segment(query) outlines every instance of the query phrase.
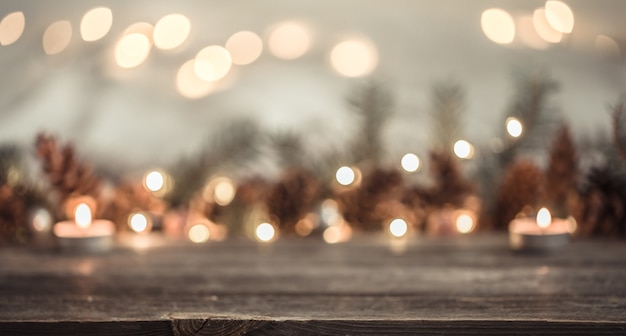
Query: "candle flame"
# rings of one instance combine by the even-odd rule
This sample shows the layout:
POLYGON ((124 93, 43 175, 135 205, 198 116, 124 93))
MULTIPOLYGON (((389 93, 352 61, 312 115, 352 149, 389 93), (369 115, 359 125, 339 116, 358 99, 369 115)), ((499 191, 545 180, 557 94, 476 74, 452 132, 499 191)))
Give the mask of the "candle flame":
POLYGON ((76 207, 75 212, 75 221, 78 227, 85 229, 87 228, 91 225, 92 219, 92 215, 91 210, 87 204, 85 203, 81 203, 76 207))
POLYGON ((546 228, 550 226, 551 222, 551 215, 548 209, 544 207, 539 210, 537 214, 537 222, 538 226, 545 229, 546 228))

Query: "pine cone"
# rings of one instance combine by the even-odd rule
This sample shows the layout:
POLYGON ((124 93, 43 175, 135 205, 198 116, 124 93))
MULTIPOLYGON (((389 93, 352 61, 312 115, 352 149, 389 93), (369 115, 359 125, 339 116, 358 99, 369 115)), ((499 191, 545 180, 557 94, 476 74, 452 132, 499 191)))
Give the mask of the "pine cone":
POLYGON ((551 152, 549 165, 546 174, 546 196, 553 214, 559 217, 565 217, 570 215, 572 209, 570 202, 576 193, 576 188, 578 173, 578 165, 576 149, 567 126, 563 126, 554 141, 551 152))
POLYGON ((319 184, 313 174, 303 169, 292 169, 286 171, 278 182, 270 190, 267 199, 267 206, 270 216, 276 217, 282 233, 290 234, 295 232, 295 226, 299 220, 303 218, 308 213, 312 211, 318 200, 319 184))
POLYGON ((508 223, 525 207, 529 206, 534 208, 541 204, 544 198, 544 175, 540 169, 532 162, 528 161, 520 161, 515 163, 508 169, 503 182, 499 189, 496 204, 496 211, 492 225, 496 229, 508 229, 508 223))
POLYGON ((236 202, 245 205, 252 205, 264 199, 265 199, 269 189, 269 185, 267 181, 260 177, 256 176, 249 179, 245 180, 238 184, 238 185, 235 197, 236 202))
POLYGON ((371 231, 380 230, 385 221, 395 215, 394 208, 390 205, 399 202, 403 196, 403 181, 401 173, 396 170, 386 170, 377 168, 364 176, 360 187, 342 193, 339 197, 339 203, 345 218, 349 222, 353 228, 365 231, 371 231))
POLYGON ((165 203, 161 200, 153 196, 153 194, 145 188, 141 182, 122 182, 115 190, 110 206, 105 217, 109 218, 115 222, 119 229, 125 229, 127 226, 127 218, 133 211, 146 211, 158 213, 163 213, 166 207, 165 203))
POLYGON ((63 147, 59 147, 57 140, 54 137, 41 133, 37 135, 36 144, 37 155, 42 161, 43 170, 47 175, 51 185, 60 197, 59 204, 63 204, 69 197, 87 195, 99 200, 100 192, 100 180, 91 167, 79 162, 71 145, 67 144, 63 147))
POLYGON ((22 240, 24 239, 27 233, 26 226, 26 206, 23 198, 16 194, 12 187, 6 184, 0 186, 0 243, 11 241, 22 240))
POLYGON ((609 165, 592 168, 587 177, 588 184, 581 192, 580 198, 575 212, 575 216, 578 222, 578 232, 583 235, 613 235, 626 236, 626 175, 617 173, 609 165))
POLYGON ((430 153, 430 169, 435 181, 434 187, 426 191, 424 196, 429 204, 439 207, 449 204, 455 207, 461 207, 466 197, 475 192, 476 186, 464 177, 459 167, 457 160, 448 153, 443 151, 439 152, 435 151, 430 153))

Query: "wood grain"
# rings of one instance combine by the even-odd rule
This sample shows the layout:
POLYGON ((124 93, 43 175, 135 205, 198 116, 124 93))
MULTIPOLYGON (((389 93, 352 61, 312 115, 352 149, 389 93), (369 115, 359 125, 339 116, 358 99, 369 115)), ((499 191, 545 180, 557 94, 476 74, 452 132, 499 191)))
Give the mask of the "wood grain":
POLYGON ((562 251, 547 255, 526 255, 509 252, 505 236, 489 235, 443 239, 412 239, 402 254, 393 251, 383 237, 364 237, 345 244, 329 245, 313 240, 282 240, 270 246, 243 241, 193 245, 175 242, 158 247, 139 249, 121 247, 107 255, 71 255, 18 248, 0 248, 0 334, 83 334, 148 335, 226 335, 435 334, 449 331, 455 334, 603 334, 623 333, 626 322, 626 243, 618 241, 575 241, 562 251))

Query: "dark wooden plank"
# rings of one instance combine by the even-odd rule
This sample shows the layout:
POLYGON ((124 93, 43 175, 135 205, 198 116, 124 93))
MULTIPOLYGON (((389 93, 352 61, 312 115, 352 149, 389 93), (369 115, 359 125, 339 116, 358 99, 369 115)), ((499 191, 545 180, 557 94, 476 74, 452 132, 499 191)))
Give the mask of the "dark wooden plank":
POLYGON ((384 238, 360 238, 343 245, 326 245, 319 241, 282 240, 269 246, 243 241, 195 245, 172 243, 163 247, 143 249, 119 248, 111 254, 95 256, 39 252, 23 248, 0 248, 0 331, 38 330, 41 326, 53 328, 81 327, 92 324, 107 331, 108 326, 143 325, 148 333, 169 323, 169 330, 175 334, 189 333, 207 322, 200 330, 258 334, 289 334, 289 330, 300 330, 303 334, 344 333, 359 333, 371 330, 375 333, 409 330, 437 333, 449 326, 455 333, 495 329, 496 333, 513 327, 525 335, 556 326, 569 333, 578 329, 596 333, 621 330, 626 322, 626 244, 619 241, 575 241, 563 251, 547 255, 522 255, 508 251, 506 236, 489 235, 446 239, 413 239, 402 253, 393 252, 384 238))
POLYGON ((86 335, 95 336, 108 336, 112 335, 127 336, 163 336, 174 335, 174 329, 171 321, 146 321, 120 322, 117 321, 113 322, 0 322, 0 334, 5 335, 31 335, 35 336, 40 335, 71 335, 82 336, 86 335))

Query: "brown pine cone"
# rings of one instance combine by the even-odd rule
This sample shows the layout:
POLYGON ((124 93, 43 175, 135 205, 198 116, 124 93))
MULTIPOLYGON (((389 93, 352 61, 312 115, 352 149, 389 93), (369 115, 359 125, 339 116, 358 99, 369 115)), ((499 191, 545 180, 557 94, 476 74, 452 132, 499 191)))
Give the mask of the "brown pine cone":
POLYGON ((319 183, 313 174, 306 170, 299 168, 294 168, 284 172, 281 178, 269 191, 266 202, 270 216, 277 218, 281 233, 288 234, 295 233, 295 226, 299 220, 303 218, 308 213, 312 211, 318 200, 319 192, 319 183))

